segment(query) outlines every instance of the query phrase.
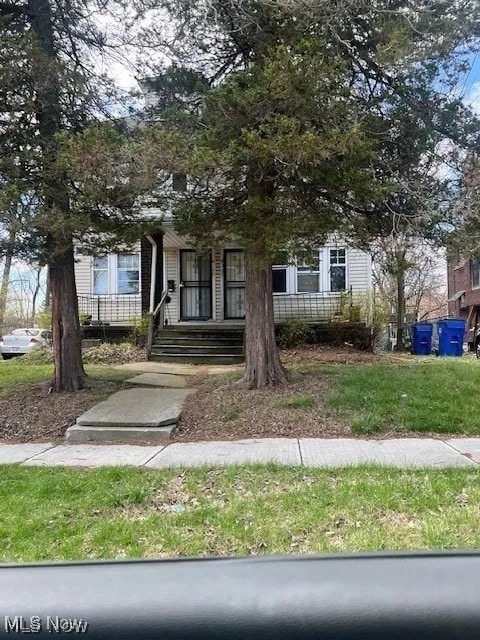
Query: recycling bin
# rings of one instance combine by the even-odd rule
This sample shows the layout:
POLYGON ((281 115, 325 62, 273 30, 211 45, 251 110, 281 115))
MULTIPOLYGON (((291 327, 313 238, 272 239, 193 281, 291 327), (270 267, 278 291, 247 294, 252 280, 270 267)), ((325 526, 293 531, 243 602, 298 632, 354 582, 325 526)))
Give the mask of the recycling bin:
POLYGON ((461 357, 463 354, 463 345, 466 328, 466 321, 461 319, 447 319, 445 320, 438 321, 438 352, 439 356, 448 356, 461 357))
POLYGON ((430 355, 432 346, 432 341, 433 325, 430 323, 417 323, 411 326, 411 353, 414 355, 430 355))

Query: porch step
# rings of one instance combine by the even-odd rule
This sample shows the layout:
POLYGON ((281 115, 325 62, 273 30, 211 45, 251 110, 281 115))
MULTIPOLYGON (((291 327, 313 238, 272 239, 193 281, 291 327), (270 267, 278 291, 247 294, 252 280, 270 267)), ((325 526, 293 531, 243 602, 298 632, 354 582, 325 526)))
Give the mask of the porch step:
POLYGON ((156 337, 153 343, 155 345, 167 345, 196 346, 234 346, 239 344, 243 344, 243 336, 239 337, 235 336, 227 337, 223 337, 220 339, 215 339, 211 336, 207 338, 197 337, 192 338, 181 336, 176 337, 171 335, 166 335, 162 333, 156 337))
POLYGON ((219 329, 213 330, 193 330, 191 329, 182 331, 169 329, 165 330, 160 330, 157 335, 157 338, 173 340, 205 340, 217 342, 218 340, 234 341, 238 340, 243 341, 244 330, 223 330, 219 329))
POLYGON ((243 352, 243 344, 232 344, 228 345, 220 344, 209 344, 207 345, 199 343, 195 344, 180 344, 175 342, 165 343, 159 343, 155 342, 152 348, 153 351, 165 353, 200 354, 218 355, 231 354, 237 354, 241 355, 243 352))
POLYGON ((243 352, 244 328, 240 326, 200 325, 202 326, 175 326, 160 330, 154 339, 150 359, 162 362, 176 362, 200 364, 223 364, 240 363, 244 361, 243 352))
POLYGON ((243 355, 237 354, 209 354, 203 353, 197 354, 177 352, 175 353, 168 353, 152 350, 150 357, 150 360, 161 362, 174 362, 194 364, 233 364, 242 363, 244 359, 243 355))

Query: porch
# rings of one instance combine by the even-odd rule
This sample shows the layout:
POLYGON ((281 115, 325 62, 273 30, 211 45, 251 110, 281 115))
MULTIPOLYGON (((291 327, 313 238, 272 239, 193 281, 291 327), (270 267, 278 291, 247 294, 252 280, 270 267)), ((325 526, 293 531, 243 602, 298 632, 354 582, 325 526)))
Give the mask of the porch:
MULTIPOLYGON (((298 294, 290 295, 274 294, 274 317, 276 323, 282 323, 292 318, 300 318, 313 322, 325 322, 339 320, 347 308, 353 304, 352 291, 341 293, 322 292, 315 294, 298 294)), ((111 325, 132 326, 145 312, 139 295, 99 295, 78 295, 79 311, 82 325, 111 325)), ((209 308, 201 298, 202 294, 209 299, 211 292, 201 288, 190 287, 182 290, 179 297, 174 290, 168 292, 169 301, 164 304, 164 317, 166 326, 189 326, 224 325, 228 326, 243 325, 244 317, 226 318, 220 313, 216 318, 208 312, 209 308), (183 305, 188 311, 189 317, 182 317, 179 308, 182 304, 182 293, 184 297, 183 305), (203 317, 198 317, 200 308, 203 317)), ((233 293, 229 291, 232 301, 239 314, 244 311, 244 285, 233 293)))

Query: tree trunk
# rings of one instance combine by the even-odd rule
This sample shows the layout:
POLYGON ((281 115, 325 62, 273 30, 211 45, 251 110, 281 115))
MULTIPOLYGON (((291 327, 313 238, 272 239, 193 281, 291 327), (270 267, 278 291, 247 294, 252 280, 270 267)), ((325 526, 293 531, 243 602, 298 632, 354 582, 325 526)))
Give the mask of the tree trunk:
POLYGON ((273 297, 271 259, 267 250, 249 246, 245 250, 246 273, 245 292, 245 328, 246 336, 245 357, 246 363, 244 381, 250 389, 281 385, 286 382, 286 375, 280 361, 275 338, 275 328, 273 310, 273 297))
POLYGON ((4 324, 7 302, 8 290, 13 257, 14 250, 15 236, 14 230, 9 232, 9 238, 5 253, 5 261, 0 288, 0 328, 4 324))
POLYGON ((35 287, 32 299, 32 326, 35 326, 35 318, 36 314, 37 300, 40 289, 40 281, 42 268, 38 267, 36 271, 36 280, 35 287))
POLYGON ((62 111, 59 86, 59 62, 55 42, 50 0, 28 0, 28 14, 45 63, 45 72, 36 84, 37 102, 36 106, 43 157, 43 192, 45 203, 45 209, 51 219, 50 226, 56 229, 55 235, 49 235, 47 230, 48 261, 52 303, 52 323, 55 367, 52 389, 59 392, 65 390, 79 390, 84 386, 85 376, 82 361, 80 328, 74 271, 74 256, 72 234, 59 224, 61 220, 67 221, 70 213, 68 189, 61 171, 57 168, 58 150, 57 136, 62 130, 62 111))
POLYGON ((395 351, 400 352, 405 352, 405 313, 406 309, 405 296, 405 272, 406 268, 405 263, 405 252, 401 250, 396 251, 397 285, 397 339, 395 351))
POLYGON ((47 264, 46 269, 46 283, 45 294, 44 309, 46 310, 50 308, 51 304, 51 297, 50 276, 50 270, 47 264))
POLYGON ((65 390, 76 391, 83 388, 85 381, 85 374, 83 366, 81 351, 81 333, 78 312, 78 303, 74 273, 74 256, 73 243, 69 248, 61 254, 55 257, 50 264, 52 315, 52 325, 55 369, 52 387, 56 392, 65 390))

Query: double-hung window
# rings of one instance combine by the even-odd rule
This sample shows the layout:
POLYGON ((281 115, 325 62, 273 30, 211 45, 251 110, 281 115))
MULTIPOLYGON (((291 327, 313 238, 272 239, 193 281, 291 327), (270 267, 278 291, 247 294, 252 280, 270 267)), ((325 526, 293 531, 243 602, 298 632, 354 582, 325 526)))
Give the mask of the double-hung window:
POLYGON ((97 257, 93 259, 92 272, 92 293, 99 295, 117 294, 121 295, 136 294, 140 293, 140 258, 138 253, 121 253, 97 257))
POLYGON ((344 291, 346 288, 346 249, 329 249, 329 269, 330 291, 335 292, 344 291))
POLYGON ((297 265, 297 293, 317 293, 321 291, 321 270, 320 255, 318 252, 311 265, 301 264, 297 265))

